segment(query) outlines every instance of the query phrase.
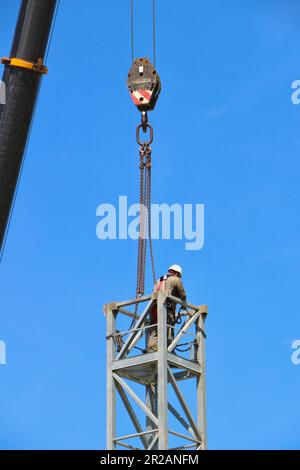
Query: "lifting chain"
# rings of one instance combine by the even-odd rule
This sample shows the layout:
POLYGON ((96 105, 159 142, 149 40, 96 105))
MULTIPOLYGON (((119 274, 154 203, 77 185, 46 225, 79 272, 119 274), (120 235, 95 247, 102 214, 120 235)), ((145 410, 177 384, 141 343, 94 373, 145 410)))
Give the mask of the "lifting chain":
POLYGON ((151 156, 152 150, 150 146, 153 140, 153 128, 148 122, 146 113, 142 113, 142 123, 137 128, 137 141, 140 147, 140 212, 139 231, 138 250, 137 283, 136 294, 138 298, 144 294, 145 286, 146 255, 147 247, 147 238, 149 241, 149 245, 153 282, 156 280, 151 230, 151 176, 152 160, 151 156), (150 137, 148 141, 141 141, 140 136, 140 132, 141 128, 145 132, 148 128, 150 132, 150 137))

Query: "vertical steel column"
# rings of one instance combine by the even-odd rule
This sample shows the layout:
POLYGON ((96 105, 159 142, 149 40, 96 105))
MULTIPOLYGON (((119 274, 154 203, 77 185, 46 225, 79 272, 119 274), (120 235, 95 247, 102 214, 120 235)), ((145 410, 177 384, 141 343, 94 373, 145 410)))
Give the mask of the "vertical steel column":
MULTIPOLYGON (((156 383, 151 385, 146 385, 145 388, 146 400, 146 405, 156 417, 157 415, 157 387, 156 383)), ((152 420, 146 415, 146 431, 149 431, 153 429, 156 429, 156 427, 152 420)), ((149 446, 154 437, 154 433, 152 434, 146 435, 146 438, 148 446, 149 446)), ((147 349, 147 347, 149 339, 149 329, 148 329, 145 334, 145 349, 147 349)), ((157 449, 157 443, 153 446, 153 450, 157 449)))
MULTIPOLYGON (((153 386, 151 385, 147 385, 145 386, 146 394, 146 405, 156 417, 157 415, 157 386, 153 384, 153 386)), ((156 427, 152 420, 147 416, 146 417, 146 431, 149 431, 156 428, 156 427)), ((148 446, 150 444, 154 437, 154 433, 147 435, 148 446)), ((153 450, 157 449, 157 444, 153 445, 153 450)))
POLYGON ((198 342, 197 355, 197 359, 201 367, 201 374, 197 378, 197 421, 198 429, 200 430, 202 442, 201 447, 204 451, 207 447, 207 436, 206 409, 206 373, 205 366, 206 362, 205 357, 205 314, 201 313, 196 323, 196 329, 198 342))
POLYGON ((106 313, 107 319, 107 449, 111 450, 115 449, 115 444, 114 439, 116 436, 116 389, 113 376, 112 369, 112 362, 115 358, 115 348, 113 336, 112 336, 115 332, 115 327, 116 315, 115 311, 111 309, 107 309, 106 313))
POLYGON ((158 377, 157 381, 158 393, 158 409, 159 433, 158 446, 159 450, 168 450, 168 384, 167 351, 167 319, 166 296, 163 292, 159 292, 157 303, 158 340, 158 377))

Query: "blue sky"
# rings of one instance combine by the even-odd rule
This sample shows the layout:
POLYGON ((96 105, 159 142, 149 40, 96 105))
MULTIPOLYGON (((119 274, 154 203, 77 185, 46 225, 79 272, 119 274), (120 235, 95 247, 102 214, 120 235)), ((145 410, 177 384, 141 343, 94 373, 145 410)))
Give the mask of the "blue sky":
MULTIPOLYGON (((157 271, 163 273, 168 265, 175 262, 183 265, 186 290, 192 303, 209 304, 207 354, 208 441, 210 449, 299 448, 300 423, 299 414, 300 367, 291 363, 291 341, 300 338, 300 306, 299 283, 300 266, 299 206, 300 198, 299 129, 300 107, 291 103, 291 83, 299 78, 300 5, 297 0, 157 1, 157 65, 163 88, 156 110, 150 116, 155 132, 154 148, 153 202, 205 203, 205 247, 199 251, 185 251, 183 241, 155 241, 157 271)), ((0 272, 0 338, 7 344, 7 366, 0 366, 0 448, 5 449, 97 449, 105 447, 105 321, 102 311, 102 303, 131 298, 135 291, 136 241, 101 241, 96 238, 96 208, 102 202, 117 203, 119 195, 127 195, 130 203, 138 201, 138 153, 134 129, 140 117, 128 97, 125 81, 131 58, 129 1, 61 0, 48 59, 49 75, 44 78, 17 199, 0 272)), ((150 1, 137 0, 136 37, 136 55, 152 55, 150 12, 150 1)), ((0 46, 2 57, 9 53, 20 1, 10 0, 1 3, 0 46)))

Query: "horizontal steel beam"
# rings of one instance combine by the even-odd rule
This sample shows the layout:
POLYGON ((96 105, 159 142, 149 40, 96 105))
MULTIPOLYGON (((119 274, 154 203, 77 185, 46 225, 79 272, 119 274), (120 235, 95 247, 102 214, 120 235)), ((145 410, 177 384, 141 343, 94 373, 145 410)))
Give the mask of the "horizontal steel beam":
POLYGON ((134 314, 134 313, 127 310, 123 308, 118 308, 118 313, 122 313, 122 314, 131 318, 133 318, 137 320, 139 319, 139 315, 134 314))
POLYGON ((134 367, 143 364, 152 363, 158 360, 158 353, 156 352, 152 352, 154 353, 149 353, 141 355, 123 359, 117 360, 112 362, 112 370, 114 371, 126 368, 134 367))
POLYGON ((150 325, 144 326, 143 326, 139 328, 132 328, 129 330, 120 331, 114 335, 115 337, 120 336, 125 336, 130 333, 134 331, 144 331, 150 328, 153 328, 157 326, 157 324, 150 325))
MULTIPOLYGON (((154 292, 151 294, 143 297, 133 298, 125 301, 119 302, 112 302, 104 305, 103 307, 105 315, 108 310, 114 310, 116 309, 123 313, 128 315, 128 313, 134 316, 133 312, 124 311, 120 310, 125 307, 138 304, 144 302, 148 301, 151 299, 157 299, 158 295, 158 292, 154 292)), ((200 312, 202 314, 208 314, 208 306, 204 304, 199 306, 197 306, 189 302, 185 302, 181 299, 173 295, 169 295, 165 298, 171 300, 179 304, 200 312)))
MULTIPOLYGON (((145 354, 124 359, 116 360, 112 362, 112 370, 115 371, 123 369, 137 366, 143 364, 152 363, 158 360, 158 353, 156 352, 145 354)), ((183 358, 171 353, 168 353, 168 362, 181 368, 191 371, 196 374, 201 374, 201 365, 183 358)), ((183 373, 178 373, 179 378, 183 379, 183 373)))
POLYGON ((198 444, 194 443, 193 444, 189 444, 182 446, 171 448, 168 450, 179 450, 192 448, 196 446, 198 446, 198 444))
POLYGON ((173 373, 174 376, 177 381, 181 381, 193 378, 195 378, 195 376, 192 372, 188 371, 182 371, 184 372, 179 372, 173 373))
POLYGON ((168 353, 167 357, 168 363, 175 365, 176 365, 181 368, 189 370, 195 373, 196 374, 201 374, 201 367, 200 365, 196 363, 183 358, 171 353, 168 353))
POLYGON ((152 298, 152 295, 136 298, 130 299, 126 301, 116 303, 116 308, 119 309, 120 307, 124 307, 137 304, 148 301, 152 298))
POLYGON ((173 435, 178 436, 176 437, 180 437, 189 441, 193 442, 197 444, 201 444, 196 438, 192 438, 183 434, 176 432, 172 430, 169 430, 168 432, 173 435))
POLYGON ((128 444, 126 444, 122 442, 115 441, 115 444, 128 449, 131 450, 143 450, 139 448, 138 447, 134 447, 128 444))
POLYGON ((181 306, 186 306, 196 311, 198 311, 202 314, 208 314, 208 306, 204 304, 204 305, 197 306, 189 302, 186 302, 181 299, 177 297, 172 295, 168 295, 167 298, 168 299, 172 300, 178 304, 183 305, 181 306))
POLYGON ((153 433, 158 432, 158 429, 153 429, 153 430, 130 434, 115 438, 114 441, 119 441, 133 438, 137 437, 142 436, 153 433))

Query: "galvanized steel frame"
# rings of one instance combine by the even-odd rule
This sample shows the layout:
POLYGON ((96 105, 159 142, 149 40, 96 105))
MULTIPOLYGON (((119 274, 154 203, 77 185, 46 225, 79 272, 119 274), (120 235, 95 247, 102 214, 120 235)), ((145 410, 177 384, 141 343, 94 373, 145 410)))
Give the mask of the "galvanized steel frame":
POLYGON ((133 299, 123 302, 116 302, 104 305, 104 312, 106 316, 107 328, 107 450, 113 450, 120 446, 128 449, 165 450, 169 449, 169 434, 174 435, 181 439, 183 443, 175 449, 207 449, 206 408, 205 360, 205 320, 208 310, 206 305, 196 306, 187 302, 187 307, 192 313, 178 332, 171 344, 167 347, 167 311, 166 302, 171 300, 183 306, 182 300, 164 292, 156 292, 151 295, 133 299), (140 338, 141 334, 146 332, 146 321, 154 302, 157 302, 157 309, 158 351, 127 358, 128 353, 140 338), (134 306, 138 303, 146 303, 144 310, 139 316, 120 352, 116 353, 114 338, 116 331, 116 320, 118 315, 134 316, 126 307, 134 306), (140 382, 145 384, 145 399, 141 399, 124 380, 123 371, 128 369, 132 371, 141 366, 153 364, 157 370, 154 376, 150 374, 148 383, 140 382), (116 395, 117 391, 134 427, 137 433, 121 436, 116 436, 116 395), (193 359, 189 360, 174 353, 174 349, 193 324, 196 328, 196 338, 195 355, 193 359), (178 385, 179 380, 185 380, 196 376, 196 392, 195 397, 197 408, 197 416, 195 420, 189 407, 187 398, 182 393, 178 385), (188 430, 188 435, 182 434, 168 428, 168 411, 188 430), (168 400, 168 384, 171 385, 182 408, 185 416, 181 415, 168 400), (144 430, 129 400, 128 395, 144 413, 146 418, 146 430, 144 430), (142 447, 137 447, 124 442, 135 437, 139 438, 142 447), (172 368, 184 369, 180 372, 173 372, 172 368))

